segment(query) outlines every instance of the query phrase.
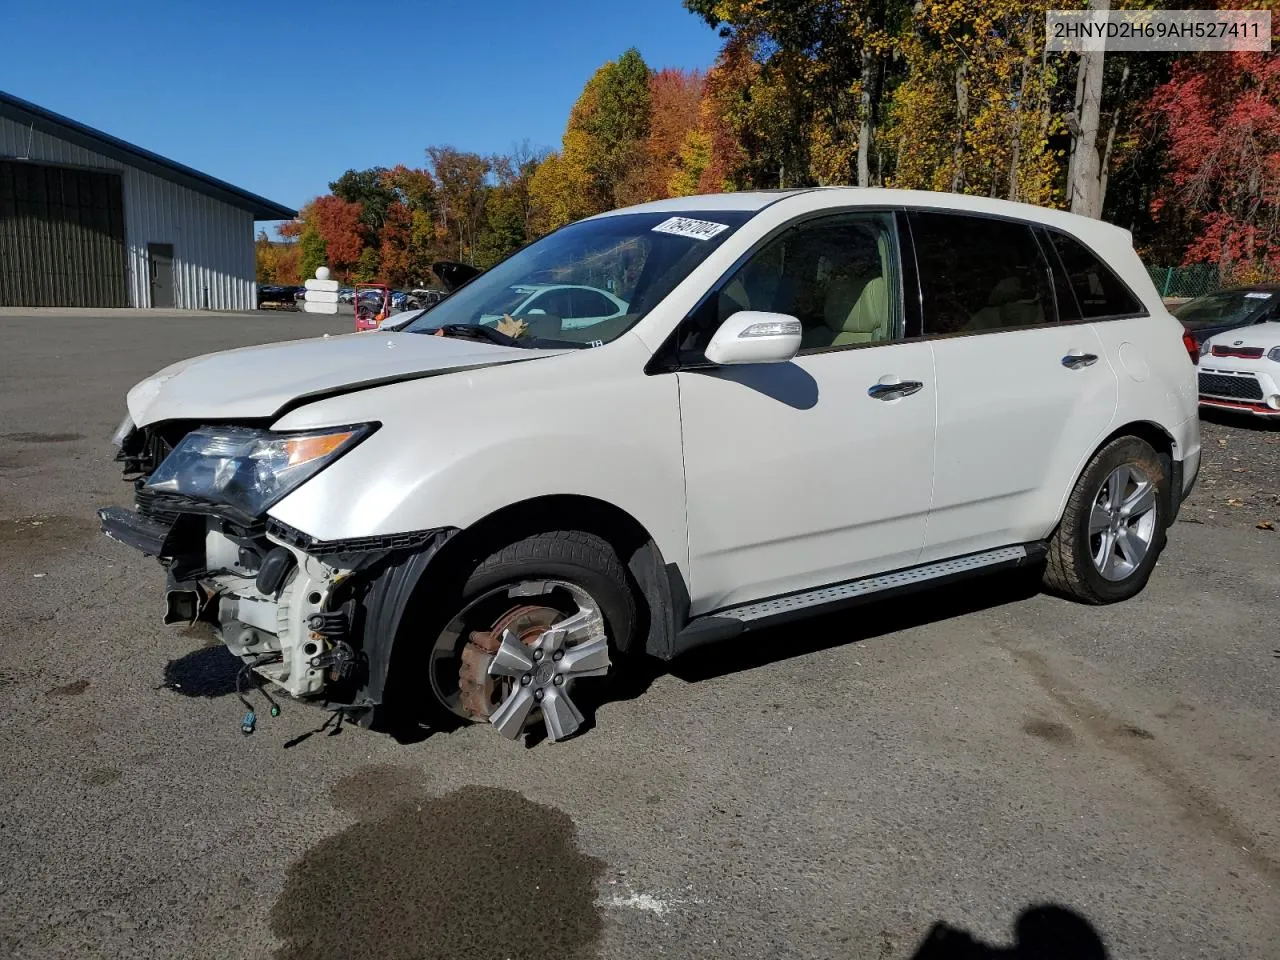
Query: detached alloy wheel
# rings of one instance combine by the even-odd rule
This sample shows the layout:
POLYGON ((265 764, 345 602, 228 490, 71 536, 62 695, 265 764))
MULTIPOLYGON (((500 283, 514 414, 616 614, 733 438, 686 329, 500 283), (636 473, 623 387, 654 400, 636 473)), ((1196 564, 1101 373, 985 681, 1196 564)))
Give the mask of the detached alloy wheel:
POLYGON ((579 680, 607 675, 612 665, 611 645, 626 642, 634 619, 635 602, 624 571, 613 549, 603 539, 577 531, 559 531, 519 540, 482 561, 467 580, 455 614, 432 643, 426 666, 433 705, 464 721, 487 721, 502 735, 515 740, 540 719, 553 742, 570 737, 582 727, 584 716, 574 697, 579 680))
POLYGON ((1165 506, 1169 501, 1165 466, 1154 449, 1138 437, 1124 437, 1114 440, 1096 454, 1082 474, 1066 505, 1060 526, 1051 539, 1044 578, 1047 588, 1089 604, 1118 602, 1136 595, 1145 585, 1166 542, 1165 506))

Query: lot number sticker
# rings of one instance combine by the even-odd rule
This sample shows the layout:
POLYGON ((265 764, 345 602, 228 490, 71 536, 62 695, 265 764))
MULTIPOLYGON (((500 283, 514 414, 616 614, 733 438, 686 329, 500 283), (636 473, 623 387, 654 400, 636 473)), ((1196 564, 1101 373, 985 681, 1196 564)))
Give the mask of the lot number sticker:
POLYGON ((659 232, 701 240, 711 239, 729 228, 726 224, 681 217, 672 217, 652 228, 653 232, 659 232))

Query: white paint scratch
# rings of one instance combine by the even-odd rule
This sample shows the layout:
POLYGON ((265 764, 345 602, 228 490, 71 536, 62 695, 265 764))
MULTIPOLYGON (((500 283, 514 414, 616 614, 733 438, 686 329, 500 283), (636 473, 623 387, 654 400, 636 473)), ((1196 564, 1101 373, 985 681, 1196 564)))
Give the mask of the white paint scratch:
POLYGON ((649 912, 660 918, 670 908, 671 904, 646 893, 637 893, 632 891, 625 894, 613 894, 607 902, 608 906, 633 909, 649 912))

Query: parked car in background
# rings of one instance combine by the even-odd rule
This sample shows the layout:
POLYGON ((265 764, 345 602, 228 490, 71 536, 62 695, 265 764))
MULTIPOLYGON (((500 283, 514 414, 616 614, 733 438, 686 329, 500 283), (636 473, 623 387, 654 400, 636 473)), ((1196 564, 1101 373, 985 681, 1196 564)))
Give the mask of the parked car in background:
POLYGON ((1220 290, 1194 299, 1176 308, 1174 314, 1194 340, 1197 348, 1208 339, 1226 331, 1257 323, 1280 319, 1280 284, 1264 284, 1220 290))
POLYGON ((257 290, 257 305, 260 310, 265 307, 282 308, 291 308, 295 306, 297 292, 300 288, 290 285, 260 285, 257 290))
POLYGON ((341 287, 339 290, 339 303, 353 303, 355 296, 355 292, 354 288, 346 287, 341 287))
POLYGON ((543 320, 551 320, 562 330, 586 327, 627 314, 628 303, 605 290, 585 285, 559 284, 518 284, 509 288, 508 295, 500 302, 494 304, 495 314, 486 316, 481 320, 497 322, 505 315, 541 324, 543 320))
POLYGON ((448 296, 447 291, 436 289, 416 288, 408 292, 406 306, 410 309, 415 308, 419 309, 431 307, 440 302, 448 296))
POLYGON ((1051 590, 1091 605, 1126 600, 1144 589, 1201 463, 1195 367, 1126 230, 1064 212, 963 194, 834 188, 682 197, 611 212, 560 228, 471 280, 398 331, 257 346, 178 362, 131 389, 117 457, 135 486, 136 509, 102 508, 103 531, 164 562, 170 621, 206 620, 246 666, 294 696, 322 698, 360 718, 430 707, 443 722, 482 721, 512 739, 539 720, 554 741, 580 729, 579 685, 623 667, 629 654, 667 658, 797 617, 971 576, 1031 567, 1051 590), (564 298, 567 306, 536 315, 539 297, 564 298), (580 294, 599 306, 573 307, 580 294))
POLYGON ((1280 417, 1280 321, 1267 321, 1231 329, 1207 338, 1202 345, 1198 376, 1201 405, 1271 418, 1280 417))

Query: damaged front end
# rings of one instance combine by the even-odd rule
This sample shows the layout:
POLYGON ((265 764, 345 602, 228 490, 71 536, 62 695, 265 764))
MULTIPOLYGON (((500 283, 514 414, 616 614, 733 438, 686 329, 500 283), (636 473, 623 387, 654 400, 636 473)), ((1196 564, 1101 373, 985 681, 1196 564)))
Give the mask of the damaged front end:
POLYGON ((322 541, 267 516, 267 508, 377 429, 371 424, 286 434, 242 424, 230 426, 172 422, 121 430, 117 458, 134 488, 135 508, 107 507, 98 511, 104 534, 159 560, 167 573, 165 623, 209 622, 228 649, 249 667, 294 697, 322 697, 367 724, 383 697, 392 644, 412 590, 427 563, 455 531, 451 528, 343 541, 322 541))

